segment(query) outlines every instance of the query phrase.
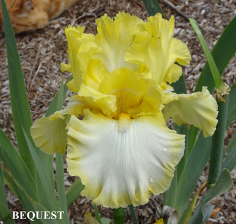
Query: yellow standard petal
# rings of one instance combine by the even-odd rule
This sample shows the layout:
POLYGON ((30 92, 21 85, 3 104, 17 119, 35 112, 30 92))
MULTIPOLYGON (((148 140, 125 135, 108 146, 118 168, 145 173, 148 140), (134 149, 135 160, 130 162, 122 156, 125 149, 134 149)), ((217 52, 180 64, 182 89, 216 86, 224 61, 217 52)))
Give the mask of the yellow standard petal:
POLYGON ((168 68, 167 69, 167 65, 169 49, 171 42, 174 30, 174 19, 172 16, 169 21, 163 19, 161 14, 156 15, 148 18, 148 22, 145 22, 139 26, 140 30, 139 37, 136 37, 134 42, 128 50, 125 55, 125 60, 130 62, 137 63, 140 65, 145 65, 149 69, 152 74, 153 78, 156 82, 156 83, 160 85, 168 68), (140 36, 143 35, 143 37, 140 36))
POLYGON ((165 80, 170 83, 177 82, 182 74, 182 68, 174 63, 177 62, 181 65, 189 65, 191 60, 191 56, 186 44, 179 40, 173 37, 169 48, 168 59, 166 67, 167 67, 165 76, 165 80))
POLYGON ((77 28, 69 26, 69 27, 65 29, 65 33, 67 38, 68 44, 68 57, 70 61, 70 65, 61 64, 61 67, 62 71, 67 71, 72 72, 75 86, 79 89, 81 84, 82 83, 84 78, 84 74, 87 70, 88 65, 93 55, 101 51, 100 47, 95 43, 95 38, 93 34, 84 34, 84 27, 80 27, 78 26, 77 28))
POLYGON ((178 65, 174 64, 173 63, 167 71, 165 75, 165 79, 167 82, 172 83, 178 81, 180 77, 182 74, 182 68, 178 65))
POLYGON ((110 74, 105 68, 101 60, 97 59, 92 59, 89 64, 88 67, 88 68, 85 74, 84 80, 84 84, 96 90, 98 90, 100 85, 105 77, 106 76, 110 75, 110 74))
POLYGON ((67 126, 68 132, 68 146, 67 161, 69 174, 80 177, 85 188, 82 192, 83 195, 89 198, 96 204, 111 208, 126 207, 130 204, 136 206, 147 203, 149 199, 150 193, 159 194, 167 190, 170 185, 175 167, 183 155, 184 145, 184 136, 178 134, 173 130, 168 129, 166 125, 161 112, 155 116, 141 116, 132 120, 128 115, 122 114, 119 120, 111 119, 99 113, 95 114, 86 109, 84 111, 84 119, 80 120, 72 116, 67 126))
POLYGON ((88 86, 87 86, 83 83, 78 93, 79 96, 84 100, 85 104, 85 106, 91 109, 92 110, 102 111, 106 116, 113 117, 117 109, 116 102, 116 96, 114 95, 110 95, 104 94, 88 86))
POLYGON ((139 65, 144 66, 148 69, 144 74, 144 78, 148 78, 152 77, 156 82, 156 83, 160 85, 164 79, 171 83, 177 81, 182 74, 182 69, 178 67, 173 63, 177 62, 182 65, 186 65, 190 63, 191 57, 187 47, 183 42, 173 38, 174 28, 174 18, 172 15, 169 21, 163 19, 161 14, 158 14, 152 17, 148 17, 148 22, 144 22, 143 24, 139 24, 140 32, 137 34, 135 34, 134 42, 128 49, 125 55, 125 60, 139 65))
POLYGON ((75 81, 73 78, 72 80, 67 83, 67 87, 73 92, 78 92, 79 90, 80 89, 76 86, 75 81))
POLYGON ((129 109, 138 106, 141 102, 143 97, 147 90, 147 87, 145 82, 141 79, 137 78, 137 73, 134 71, 130 69, 124 68, 120 68, 107 75, 103 80, 98 90, 103 93, 106 94, 110 94, 116 96, 118 111, 116 112, 120 113, 125 112, 129 109))
POLYGON ((122 12, 117 14, 114 20, 106 16, 106 14, 99 19, 95 20, 98 26, 97 29, 98 33, 96 36, 96 42, 101 48, 103 52, 96 54, 96 57, 101 60, 108 71, 110 72, 121 67, 125 67, 133 69, 139 69, 137 65, 124 61, 124 55, 127 49, 132 43, 134 34, 138 32, 137 25, 143 22, 142 20, 135 16, 132 16, 126 13, 122 12))
POLYGON ((144 79, 144 83, 145 82, 147 86, 147 90, 142 100, 141 104, 140 104, 136 107, 131 108, 127 110, 127 111, 131 117, 135 118, 142 115, 154 115, 161 111, 163 108, 162 101, 164 101, 164 94, 159 85, 156 84, 154 80, 144 79))
POLYGON ((179 94, 181 95, 173 94, 169 93, 169 103, 164 105, 163 113, 166 121, 172 116, 174 122, 179 125, 186 124, 186 123, 194 125, 196 127, 202 127, 204 137, 212 136, 216 128, 217 122, 218 122, 216 118, 218 113, 217 111, 218 107, 216 101, 212 96, 207 89, 207 87, 203 87, 201 92, 194 93, 190 94, 179 94))
POLYGON ((121 68, 117 69, 110 73, 104 68, 99 59, 92 59, 88 67, 88 70, 85 75, 85 79, 78 93, 83 99, 85 103, 85 106, 93 110, 98 110, 103 112, 107 116, 112 118, 118 119, 119 114, 125 112, 130 114, 133 118, 140 115, 153 114, 153 115, 159 112, 162 100, 163 92, 156 83, 152 80, 143 79, 138 77, 138 72, 131 69, 125 68, 121 68))
POLYGON ((70 103, 64 110, 58 111, 49 117, 44 117, 40 119, 35 121, 30 129, 32 137, 37 147, 38 147, 44 152, 48 154, 53 155, 54 151, 61 154, 65 153, 67 145, 67 137, 66 132, 67 134, 66 126, 70 118, 70 114, 78 117, 84 104, 78 96, 73 96, 69 99, 70 103))

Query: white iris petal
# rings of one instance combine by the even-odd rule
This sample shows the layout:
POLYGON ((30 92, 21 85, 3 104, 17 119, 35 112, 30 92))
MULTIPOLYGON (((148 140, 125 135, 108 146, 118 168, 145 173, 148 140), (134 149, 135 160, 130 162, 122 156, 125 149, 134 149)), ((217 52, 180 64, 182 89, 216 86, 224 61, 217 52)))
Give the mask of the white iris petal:
POLYGON ((85 116, 82 121, 72 116, 67 126, 68 132, 68 154, 67 158, 69 175, 75 175, 80 176, 85 187, 82 194, 92 199, 94 203, 102 205, 106 207, 116 208, 120 206, 125 207, 130 204, 137 205, 147 203, 151 192, 155 194, 161 193, 167 190, 171 181, 175 167, 183 155, 184 143, 184 136, 176 134, 176 132, 167 128, 161 113, 156 116, 141 116, 135 119, 131 119, 131 123, 127 131, 118 131, 118 121, 108 118, 102 114, 94 114, 87 109, 83 111, 85 116))

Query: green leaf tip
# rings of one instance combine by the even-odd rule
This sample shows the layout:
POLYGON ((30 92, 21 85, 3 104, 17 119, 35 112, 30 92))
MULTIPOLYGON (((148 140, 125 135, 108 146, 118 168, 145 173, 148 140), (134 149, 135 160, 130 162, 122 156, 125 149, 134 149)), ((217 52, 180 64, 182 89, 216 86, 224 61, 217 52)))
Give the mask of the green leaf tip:
POLYGON ((228 95, 230 91, 230 87, 222 81, 220 73, 217 67, 212 55, 206 42, 203 35, 196 22, 195 19, 191 18, 189 20, 194 30, 195 31, 201 45, 208 62, 210 68, 215 84, 215 86, 217 90, 217 96, 220 101, 225 102, 225 99, 227 95, 228 95))

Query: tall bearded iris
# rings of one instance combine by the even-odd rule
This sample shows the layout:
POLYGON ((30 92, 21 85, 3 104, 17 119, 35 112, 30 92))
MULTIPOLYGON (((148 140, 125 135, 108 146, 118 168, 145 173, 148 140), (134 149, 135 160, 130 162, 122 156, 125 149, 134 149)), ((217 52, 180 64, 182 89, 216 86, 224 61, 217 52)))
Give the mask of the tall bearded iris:
POLYGON ((205 86, 199 93, 175 95, 170 84, 177 81, 182 73, 182 69, 175 62, 181 65, 188 65, 191 59, 187 46, 179 40, 173 38, 174 28, 174 20, 172 16, 169 21, 164 20, 160 14, 148 18, 147 22, 125 13, 119 13, 113 20, 105 15, 96 21, 98 34, 84 34, 84 27, 68 27, 65 31, 68 43, 68 50, 69 64, 61 64, 62 71, 72 72, 73 80, 68 83, 68 87, 76 94, 70 98, 68 106, 64 109, 57 112, 48 118, 44 117, 36 121, 31 128, 31 133, 36 144, 43 151, 52 155, 54 151, 64 154, 67 147, 67 160, 69 174, 79 176, 86 187, 81 194, 91 199, 95 203, 110 208, 125 207, 131 203, 135 206, 147 203, 150 193, 159 194, 167 190, 174 175, 174 170, 183 155, 185 136, 178 134, 166 126, 166 122, 171 116, 178 125, 188 123, 201 128, 205 137, 213 135, 217 122, 217 104, 205 86), (79 115, 84 116, 82 120, 78 119, 79 115))

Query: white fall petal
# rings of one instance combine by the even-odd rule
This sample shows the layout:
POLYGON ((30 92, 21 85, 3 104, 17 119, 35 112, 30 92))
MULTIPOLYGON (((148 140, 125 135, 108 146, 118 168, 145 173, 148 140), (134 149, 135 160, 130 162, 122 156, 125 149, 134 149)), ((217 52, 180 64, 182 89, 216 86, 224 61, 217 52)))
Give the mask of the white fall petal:
POLYGON ((72 115, 67 127, 68 131, 68 146, 67 161, 69 174, 79 176, 86 187, 81 194, 93 200, 97 204, 112 208, 125 207, 132 203, 135 206, 147 203, 149 199, 150 193, 159 194, 167 190, 174 175, 174 170, 183 155, 184 147, 184 136, 178 134, 173 130, 168 129, 161 112, 156 116, 140 116, 134 119, 128 120, 126 131, 121 131, 118 126, 118 120, 111 119, 100 113, 95 114, 86 109, 83 111, 85 119, 81 120, 72 115))

